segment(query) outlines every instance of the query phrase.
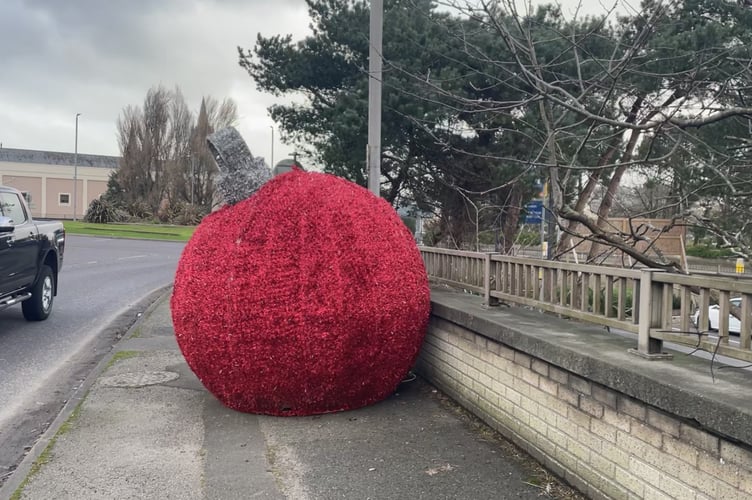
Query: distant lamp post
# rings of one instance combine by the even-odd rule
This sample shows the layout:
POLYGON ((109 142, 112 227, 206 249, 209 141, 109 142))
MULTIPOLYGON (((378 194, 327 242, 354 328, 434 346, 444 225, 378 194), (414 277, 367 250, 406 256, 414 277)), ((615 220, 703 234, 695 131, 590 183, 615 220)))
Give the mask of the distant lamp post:
POLYGON ((191 205, 194 205, 195 180, 195 163, 193 155, 190 156, 191 160, 191 197, 190 201, 191 205))
POLYGON ((75 133, 74 156, 74 174, 73 181, 74 179, 73 194, 73 220, 76 221, 77 219, 77 169, 78 165, 77 158, 78 127, 79 117, 82 113, 77 113, 75 117, 75 133))
POLYGON ((273 125, 270 125, 271 133, 271 168, 273 169, 275 165, 274 164, 274 129, 273 125))

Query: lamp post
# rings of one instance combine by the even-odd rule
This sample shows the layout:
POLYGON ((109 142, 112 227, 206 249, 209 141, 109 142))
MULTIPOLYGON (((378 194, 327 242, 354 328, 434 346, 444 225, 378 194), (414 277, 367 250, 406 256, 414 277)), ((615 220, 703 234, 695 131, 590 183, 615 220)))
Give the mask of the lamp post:
POLYGON ((74 156, 74 172, 73 201, 73 220, 76 221, 77 219, 77 154, 78 130, 79 115, 80 117, 81 113, 77 113, 75 117, 75 133, 74 156))
POLYGON ((381 122, 382 100, 382 43, 383 21, 383 0, 371 0, 370 5, 369 57, 368 130, 367 161, 368 187, 376 196, 380 196, 380 187, 381 165, 380 157, 381 151, 381 122))
POLYGON ((195 189, 194 185, 195 183, 195 163, 193 155, 191 155, 191 202, 190 200, 191 205, 194 205, 194 195, 195 189))
POLYGON ((271 134, 271 167, 273 170, 275 166, 274 163, 274 126, 270 124, 271 134))

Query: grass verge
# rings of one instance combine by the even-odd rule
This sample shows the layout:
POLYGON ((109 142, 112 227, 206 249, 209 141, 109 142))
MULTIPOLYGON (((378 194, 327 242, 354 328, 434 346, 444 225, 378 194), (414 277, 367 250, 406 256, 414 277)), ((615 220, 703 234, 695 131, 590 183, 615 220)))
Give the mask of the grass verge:
POLYGON ((111 367, 118 362, 122 360, 136 357, 142 354, 142 351, 123 350, 115 353, 105 367, 105 371, 111 367))
POLYGON ((64 226, 67 233, 72 234, 86 235, 119 238, 142 239, 174 241, 188 241, 195 230, 195 226, 183 226, 152 224, 99 224, 76 221, 64 221, 64 226))

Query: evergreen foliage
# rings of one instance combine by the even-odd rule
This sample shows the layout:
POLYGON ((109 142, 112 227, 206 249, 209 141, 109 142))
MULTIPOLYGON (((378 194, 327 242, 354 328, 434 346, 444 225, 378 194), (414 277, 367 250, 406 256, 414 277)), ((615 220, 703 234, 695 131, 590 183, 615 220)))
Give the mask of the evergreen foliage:
MULTIPOLYGON (((608 219, 617 210, 627 216, 659 216, 690 220, 741 253, 752 253, 752 184, 752 70, 752 10, 742 3, 719 0, 644 1, 639 12, 614 18, 604 14, 566 18, 553 4, 519 12, 513 2, 457 3, 450 13, 428 0, 386 0, 384 6, 382 149, 382 195, 393 204, 413 203, 439 216, 430 233, 437 242, 461 246, 480 242, 479 233, 499 229, 510 243, 520 225, 520 208, 538 195, 536 181, 550 180, 554 215, 564 233, 586 226, 595 242, 617 247, 643 263, 670 266, 659 256, 654 261, 634 249, 639 238, 609 230, 608 219), (647 183, 627 204, 618 199, 624 179, 641 172, 647 183)), ((269 110, 286 137, 310 148, 307 152, 328 171, 364 185, 367 130, 368 2, 364 0, 307 0, 313 34, 295 43, 291 35, 266 37, 259 34, 253 49, 239 49, 240 61, 260 90, 275 95, 304 95, 303 103, 273 105, 269 110)), ((571 248, 563 236, 558 249, 563 254, 571 248)), ((594 243, 590 258, 596 260, 600 245, 594 243)))

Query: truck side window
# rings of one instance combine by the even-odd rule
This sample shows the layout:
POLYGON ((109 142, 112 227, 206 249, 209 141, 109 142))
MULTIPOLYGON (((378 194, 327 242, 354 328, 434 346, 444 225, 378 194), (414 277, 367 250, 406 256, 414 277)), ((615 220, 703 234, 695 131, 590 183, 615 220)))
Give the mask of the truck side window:
POLYGON ((11 218, 16 226, 26 222, 26 215, 22 204, 18 196, 12 193, 0 193, 0 206, 2 210, 2 215, 11 218))

